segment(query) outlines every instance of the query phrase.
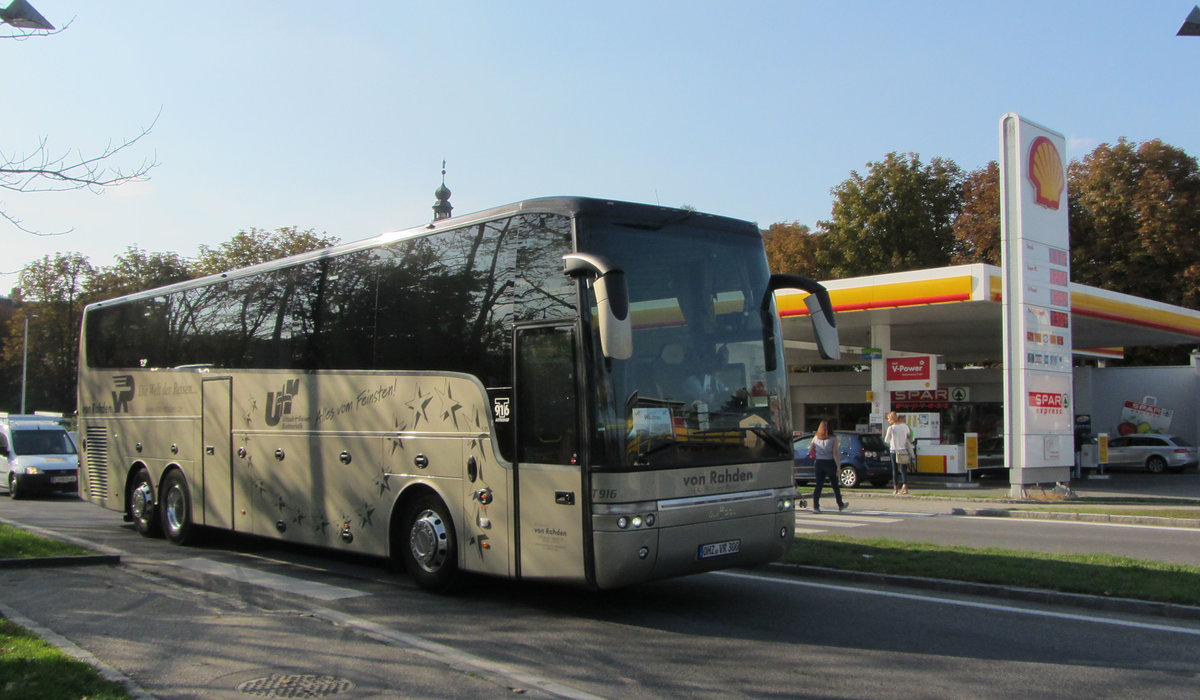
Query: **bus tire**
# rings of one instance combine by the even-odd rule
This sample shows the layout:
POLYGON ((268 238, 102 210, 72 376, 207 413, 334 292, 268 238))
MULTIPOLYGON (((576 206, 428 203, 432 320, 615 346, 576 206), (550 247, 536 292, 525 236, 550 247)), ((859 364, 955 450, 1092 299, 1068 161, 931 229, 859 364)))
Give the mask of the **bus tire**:
POLYGON ((446 507, 436 495, 426 495, 418 498, 406 508, 401 533, 400 554, 406 570, 418 586, 428 591, 443 592, 451 590, 458 577, 457 546, 453 523, 446 507))
POLYGON ((139 533, 147 537, 155 537, 161 534, 161 525, 157 511, 157 504, 153 487, 149 474, 145 468, 139 468, 132 477, 128 489, 126 501, 126 512, 128 519, 132 522, 139 533))
POLYGON ((192 507, 189 488, 183 475, 178 471, 171 471, 163 478, 160 502, 161 528, 167 540, 177 545, 186 545, 192 538, 194 529, 192 519, 192 507))

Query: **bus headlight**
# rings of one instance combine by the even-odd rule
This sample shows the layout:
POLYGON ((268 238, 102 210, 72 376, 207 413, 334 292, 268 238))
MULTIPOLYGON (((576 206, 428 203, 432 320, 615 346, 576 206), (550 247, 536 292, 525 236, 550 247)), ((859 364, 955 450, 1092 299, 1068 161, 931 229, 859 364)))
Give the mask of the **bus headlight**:
POLYGON ((657 517, 655 512, 658 506, 657 502, 646 502, 607 504, 593 504, 592 511, 594 516, 616 516, 615 523, 618 529, 625 530, 631 527, 635 529, 655 526, 657 517))

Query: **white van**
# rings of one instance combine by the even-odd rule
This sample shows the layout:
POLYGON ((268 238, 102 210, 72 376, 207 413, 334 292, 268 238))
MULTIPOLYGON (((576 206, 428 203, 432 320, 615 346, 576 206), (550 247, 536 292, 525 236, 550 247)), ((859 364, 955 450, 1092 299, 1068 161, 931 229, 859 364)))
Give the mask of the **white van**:
POLYGON ((11 498, 21 498, 32 493, 61 493, 76 494, 78 490, 79 457, 73 441, 58 420, 49 416, 0 414, 0 480, 7 485, 11 498))

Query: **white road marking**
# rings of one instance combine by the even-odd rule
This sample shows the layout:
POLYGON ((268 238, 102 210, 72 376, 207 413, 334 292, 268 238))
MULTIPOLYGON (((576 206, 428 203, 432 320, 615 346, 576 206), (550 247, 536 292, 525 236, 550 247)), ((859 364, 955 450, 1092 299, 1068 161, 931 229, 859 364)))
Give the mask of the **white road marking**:
POLYGON ((801 513, 807 521, 809 519, 832 523, 836 522, 843 523, 852 523, 856 525, 877 524, 886 524, 900 522, 902 520, 898 518, 873 516, 869 515, 853 515, 845 513, 829 512, 831 513, 807 514, 801 513))
POLYGON ((861 514, 908 517, 937 517, 940 513, 922 512, 892 511, 864 510, 855 509, 853 513, 861 514))
MULTIPOLYGON (((901 522, 901 518, 889 517, 882 517, 858 511, 853 515, 835 512, 823 513, 813 513, 797 510, 795 534, 819 534, 831 528, 855 528, 875 524, 891 524, 901 522)), ((890 516, 895 514, 886 513, 890 516)))
POLYGON ((710 572, 714 575, 787 585, 841 591, 853 591, 861 594, 983 610, 1100 624, 1153 631, 1168 632, 1200 637, 1200 628, 1194 628, 1111 618, 1075 613, 1070 613, 975 601, 942 598, 926 595, 860 587, 852 584, 842 583, 831 584, 787 578, 779 578, 761 575, 728 571, 710 572))
POLYGON ((171 561, 167 563, 203 573, 220 576, 287 593, 292 593, 319 600, 327 601, 364 596, 368 594, 357 590, 268 573, 251 568, 222 563, 202 558, 191 558, 171 561))

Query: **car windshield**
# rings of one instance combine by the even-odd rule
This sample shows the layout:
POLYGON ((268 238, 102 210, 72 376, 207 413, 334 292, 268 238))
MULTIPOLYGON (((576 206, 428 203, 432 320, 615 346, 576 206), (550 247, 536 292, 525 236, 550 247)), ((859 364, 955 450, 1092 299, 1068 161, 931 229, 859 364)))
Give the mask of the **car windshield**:
POLYGON ((75 448, 65 430, 48 429, 42 430, 36 429, 13 430, 13 449, 16 455, 44 455, 75 454, 75 448))
POLYGON ((1168 442, 1173 442, 1176 446, 1185 447, 1190 447, 1193 445, 1185 439, 1178 437, 1171 437, 1168 442))

